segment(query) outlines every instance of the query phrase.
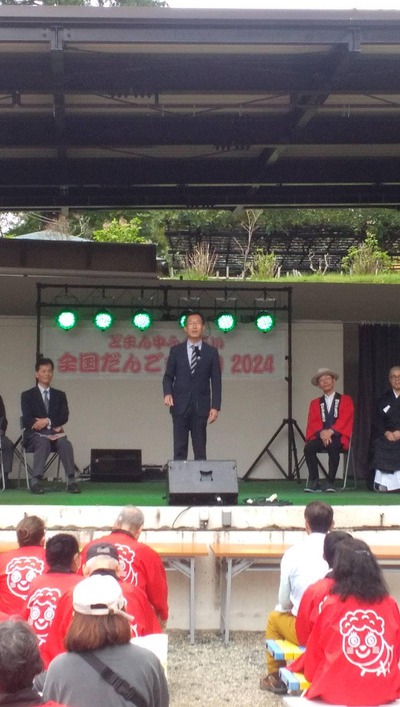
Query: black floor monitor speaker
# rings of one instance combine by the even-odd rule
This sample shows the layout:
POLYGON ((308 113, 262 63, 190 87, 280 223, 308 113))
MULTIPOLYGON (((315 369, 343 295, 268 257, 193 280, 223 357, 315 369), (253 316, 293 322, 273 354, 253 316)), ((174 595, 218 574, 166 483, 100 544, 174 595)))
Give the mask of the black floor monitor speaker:
POLYGON ((91 481, 116 482, 136 482, 141 480, 142 465, 141 450, 133 449, 92 449, 91 454, 90 477, 91 481))
POLYGON ((215 461, 204 460, 188 461, 181 461, 176 460, 168 462, 167 497, 169 505, 235 505, 238 501, 238 486, 236 462, 223 460, 215 461))

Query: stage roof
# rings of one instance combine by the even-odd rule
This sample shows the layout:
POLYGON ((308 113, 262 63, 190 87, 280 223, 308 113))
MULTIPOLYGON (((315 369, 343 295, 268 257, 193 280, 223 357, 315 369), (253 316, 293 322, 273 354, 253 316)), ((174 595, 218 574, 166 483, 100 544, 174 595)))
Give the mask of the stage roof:
POLYGON ((344 205, 397 206, 400 202, 400 12, 174 10, 166 8, 109 8, 0 6, 0 208, 6 210, 68 207, 83 208, 215 208, 344 205))

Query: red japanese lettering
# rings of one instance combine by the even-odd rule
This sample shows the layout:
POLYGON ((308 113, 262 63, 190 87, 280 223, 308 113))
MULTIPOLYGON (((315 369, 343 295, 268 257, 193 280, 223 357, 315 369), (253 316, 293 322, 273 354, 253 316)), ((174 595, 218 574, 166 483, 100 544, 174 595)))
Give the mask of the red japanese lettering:
POLYGON ((121 353, 105 353, 101 358, 101 365, 100 369, 102 373, 115 373, 120 371, 120 365, 119 367, 121 353))
POLYGON ((144 367, 144 371, 150 373, 159 373, 162 371, 162 367, 159 363, 164 357, 163 353, 159 352, 152 354, 146 354, 144 358, 145 360, 144 367))
POLYGON ((79 368, 80 372, 85 373, 95 373, 99 372, 99 356, 96 352, 79 353, 79 368))
POLYGON ((205 341, 212 346, 213 346, 219 350, 221 350, 225 348, 225 343, 224 339, 220 336, 208 336, 210 337, 205 337, 205 341))
POLYGON ((76 356, 67 352, 66 352, 57 359, 58 372, 65 373, 76 372, 78 368, 78 360, 76 356))
POLYGON ((109 348, 122 348, 122 340, 123 338, 121 334, 111 334, 109 338, 109 348))
POLYGON ((122 368, 123 373, 139 373, 141 370, 141 361, 133 354, 129 354, 128 358, 127 359, 122 368))
POLYGON ((136 336, 132 335, 127 335, 123 337, 123 348, 125 349, 129 349, 136 348, 137 346, 137 340, 136 336))
POLYGON ((149 337, 147 336, 143 336, 141 340, 139 341, 138 348, 141 349, 150 349, 151 347, 151 341, 149 337))
POLYGON ((153 338, 153 346, 158 349, 162 348, 167 346, 166 338, 164 336, 160 335, 155 335, 153 338))

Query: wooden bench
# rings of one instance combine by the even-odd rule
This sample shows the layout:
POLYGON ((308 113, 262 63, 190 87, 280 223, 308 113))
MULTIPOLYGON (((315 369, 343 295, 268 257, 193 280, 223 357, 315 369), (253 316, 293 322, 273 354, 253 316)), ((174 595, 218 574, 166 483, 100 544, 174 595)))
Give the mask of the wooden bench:
MULTIPOLYGON (((292 661, 298 658, 305 650, 303 646, 299 646, 287 640, 281 639, 266 639, 266 645, 267 651, 277 660, 284 660, 288 662, 292 661)), ((302 673, 290 671, 286 666, 279 669, 280 676, 287 688, 289 694, 300 694, 309 687, 309 683, 302 673)))
POLYGON ((284 667, 279 669, 279 674, 281 679, 285 684, 287 688, 289 694, 295 694, 299 695, 310 686, 310 684, 305 677, 303 673, 295 672, 291 672, 290 669, 284 667))
POLYGON ((299 657, 305 651, 304 647, 295 644, 287 640, 281 639, 266 639, 266 647, 268 652, 277 660, 293 661, 299 657))

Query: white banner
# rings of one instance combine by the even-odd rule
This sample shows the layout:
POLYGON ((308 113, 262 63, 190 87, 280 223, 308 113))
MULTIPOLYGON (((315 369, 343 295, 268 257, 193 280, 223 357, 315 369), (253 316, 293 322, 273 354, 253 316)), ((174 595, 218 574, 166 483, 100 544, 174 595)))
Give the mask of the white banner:
MULTIPOLYGON (((170 347, 184 340, 186 336, 177 324, 169 322, 158 322, 145 332, 134 330, 127 325, 121 325, 106 332, 97 331, 92 324, 85 322, 79 324, 74 330, 62 331, 53 324, 43 326, 41 334, 41 350, 44 356, 53 358, 58 380, 60 375, 70 378, 93 376, 115 378, 150 377, 163 375, 170 347)), ((219 350, 223 376, 238 380, 250 379, 281 379, 286 375, 287 329, 285 325, 277 325, 270 333, 264 334, 257 331, 254 324, 238 324, 234 331, 224 334, 218 331, 213 323, 207 326, 207 336, 205 340, 219 350)))

